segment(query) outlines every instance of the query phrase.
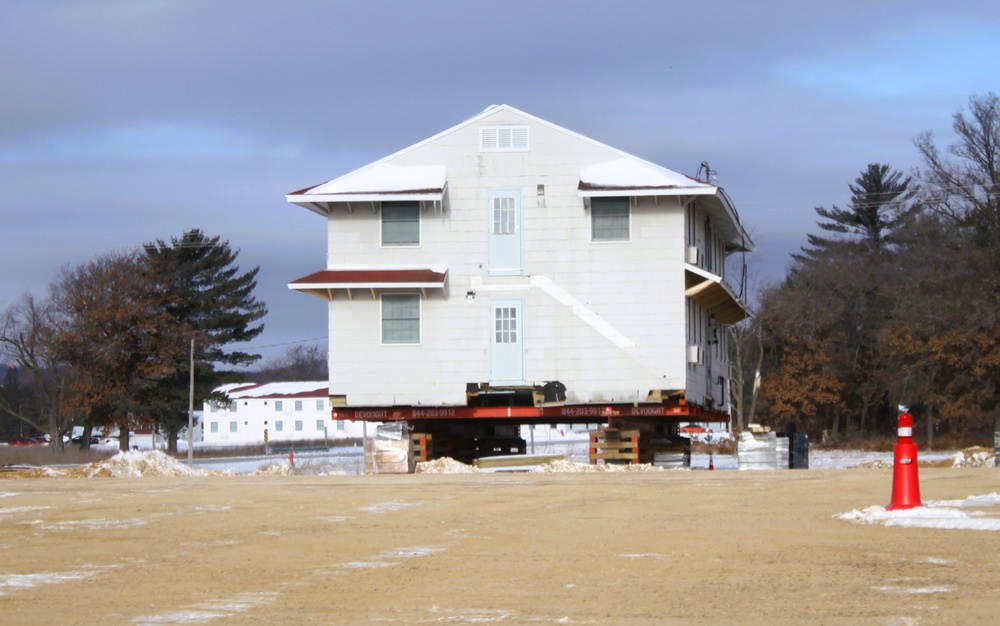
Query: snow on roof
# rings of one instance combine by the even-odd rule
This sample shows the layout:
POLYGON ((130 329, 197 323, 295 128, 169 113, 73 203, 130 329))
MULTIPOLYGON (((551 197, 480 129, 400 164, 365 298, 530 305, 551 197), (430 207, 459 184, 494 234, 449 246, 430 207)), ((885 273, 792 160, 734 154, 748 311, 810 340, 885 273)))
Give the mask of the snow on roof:
POLYGON ((224 385, 215 390, 223 392, 231 399, 244 398, 278 398, 311 397, 324 398, 329 395, 329 381, 307 381, 305 382, 280 382, 260 384, 246 384, 224 385))
POLYGON ((322 184, 295 192, 288 195, 321 196, 354 196, 417 193, 440 194, 446 185, 447 171, 444 165, 402 166, 384 162, 375 163, 322 184))
POLYGON ((655 190, 660 193, 668 189, 687 194, 710 194, 716 192, 717 187, 697 180, 690 177, 642 160, 623 158, 591 165, 581 169, 579 187, 582 195, 588 195, 582 192, 604 190, 655 190))

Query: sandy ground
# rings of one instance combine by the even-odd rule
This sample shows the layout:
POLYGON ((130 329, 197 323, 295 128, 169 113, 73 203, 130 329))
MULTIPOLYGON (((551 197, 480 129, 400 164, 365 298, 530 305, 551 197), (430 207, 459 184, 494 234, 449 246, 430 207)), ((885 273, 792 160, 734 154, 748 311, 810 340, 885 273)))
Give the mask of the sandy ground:
MULTIPOLYGON (((864 526, 833 518, 838 514, 890 501, 891 469, 801 471, 415 475, 351 476, 191 476, 144 478, 43 478, 0 480, 0 621, 4 624, 253 624, 471 623, 640 624, 933 624, 996 623, 1000 614, 1000 532, 864 526)), ((991 468, 921 469, 920 482, 923 500, 951 500, 1000 491, 1000 470, 991 468)))

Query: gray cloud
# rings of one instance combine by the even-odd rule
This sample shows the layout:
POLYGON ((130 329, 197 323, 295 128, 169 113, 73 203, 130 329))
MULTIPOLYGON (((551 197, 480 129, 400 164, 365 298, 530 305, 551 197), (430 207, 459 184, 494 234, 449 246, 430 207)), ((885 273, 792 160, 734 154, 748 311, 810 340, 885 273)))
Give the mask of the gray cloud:
POLYGON ((701 160, 711 161, 759 245, 754 264, 761 279, 779 278, 789 257, 815 228, 814 206, 847 202, 848 184, 869 161, 887 162, 904 171, 917 164, 911 137, 930 129, 947 144, 951 116, 973 94, 996 90, 994 75, 968 59, 996 59, 988 42, 1000 39, 1000 8, 978 0, 953 6, 929 2, 844 2, 816 7, 796 1, 683 4, 659 1, 511 0, 502 4, 447 0, 236 1, 14 0, 0 9, 0 221, 0 306, 27 289, 41 294, 60 266, 198 227, 241 248, 241 264, 262 267, 260 296, 270 307, 263 346, 326 335, 323 302, 287 290, 285 283, 324 266, 326 226, 321 218, 284 202, 283 193, 335 177, 445 129, 496 103, 505 103, 676 170, 693 174, 701 160))

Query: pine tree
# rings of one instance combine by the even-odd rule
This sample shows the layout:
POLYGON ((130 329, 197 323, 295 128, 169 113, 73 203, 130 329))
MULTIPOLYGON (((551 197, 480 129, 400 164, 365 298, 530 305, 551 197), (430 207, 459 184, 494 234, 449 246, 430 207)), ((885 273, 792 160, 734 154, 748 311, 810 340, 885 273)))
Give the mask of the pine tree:
POLYGON ((911 177, 904 178, 901 172, 892 170, 889 164, 872 163, 866 167, 849 187, 852 193, 851 201, 848 209, 816 207, 815 212, 826 221, 816 223, 820 228, 828 232, 855 236, 835 239, 808 234, 809 247, 802 249, 803 254, 792 256, 798 261, 804 263, 830 257, 849 248, 860 246, 868 260, 877 262, 892 240, 892 232, 916 211, 917 207, 909 203, 917 191, 911 177))
MULTIPOLYGON (((188 328, 195 345, 195 398, 206 399, 219 384, 242 380, 242 374, 225 367, 250 365, 260 359, 260 355, 232 349, 231 344, 248 342, 260 335, 264 327, 259 321, 268 313, 265 304, 257 301, 253 294, 259 267, 242 273, 236 262, 238 252, 231 249, 228 241, 220 241, 220 236, 208 237, 195 228, 168 243, 161 240, 146 244, 144 248, 162 287, 174 296, 168 313, 188 328)), ((177 362, 174 375, 158 384, 148 395, 147 401, 167 439, 169 452, 176 452, 178 431, 187 426, 190 379, 190 357, 177 362)))

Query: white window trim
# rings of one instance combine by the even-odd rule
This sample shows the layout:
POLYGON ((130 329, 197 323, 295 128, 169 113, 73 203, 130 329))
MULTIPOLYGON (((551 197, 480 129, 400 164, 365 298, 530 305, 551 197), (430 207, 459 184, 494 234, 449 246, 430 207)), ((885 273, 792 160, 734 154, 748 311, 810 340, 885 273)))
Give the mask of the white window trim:
POLYGON ((417 207, 417 222, 418 226, 417 243, 411 243, 389 244, 385 243, 383 230, 384 224, 382 209, 385 203, 380 201, 379 205, 379 227, 380 225, 379 239, 380 247, 386 249, 419 249, 423 240, 423 225, 424 221, 422 217, 423 211, 423 205, 421 201, 416 201, 417 207))
POLYGON ((624 239, 608 239, 594 240, 593 223, 594 215, 593 198, 589 204, 590 216, 589 215, 590 235, 590 243, 595 245, 618 244, 622 244, 631 243, 632 239, 633 226, 632 222, 633 212, 633 198, 628 196, 628 238, 624 239))
POLYGON ((423 310, 422 312, 423 299, 420 293, 414 292, 399 292, 397 293, 388 293, 380 294, 380 303, 379 329, 380 345, 387 347, 408 347, 421 346, 423 341, 423 310), (384 341, 384 330, 383 326, 384 320, 384 296, 390 296, 405 295, 413 296, 417 297, 418 311, 417 323, 418 341, 414 342, 390 342, 388 343, 384 341))

